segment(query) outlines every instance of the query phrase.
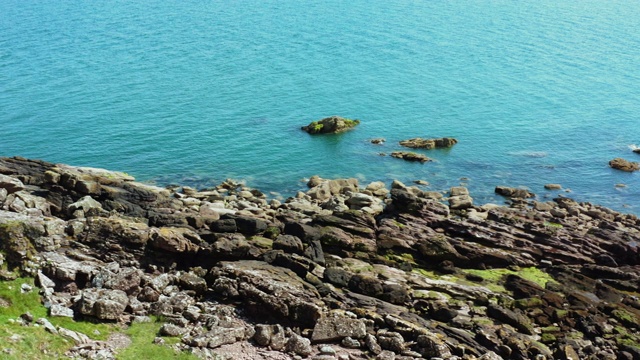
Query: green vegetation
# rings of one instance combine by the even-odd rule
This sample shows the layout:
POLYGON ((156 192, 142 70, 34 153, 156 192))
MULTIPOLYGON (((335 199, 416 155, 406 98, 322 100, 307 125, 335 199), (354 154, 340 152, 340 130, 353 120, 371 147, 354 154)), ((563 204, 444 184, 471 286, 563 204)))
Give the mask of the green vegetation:
POLYGON ((611 315, 616 319, 622 324, 625 326, 632 327, 636 326, 638 323, 638 319, 635 315, 628 311, 624 309, 616 309, 612 311, 611 315))
MULTIPOLYGON (((197 359, 196 355, 177 351, 168 346, 153 345, 153 341, 163 323, 157 320, 152 322, 135 324, 128 328, 125 333, 131 338, 132 342, 130 346, 120 351, 117 357, 120 360, 158 359, 177 359, 182 360, 197 359)), ((180 342, 180 337, 164 337, 165 345, 173 345, 180 342)))
MULTIPOLYGON (((194 355, 177 352, 170 347, 152 344, 162 324, 157 321, 140 324, 135 324, 124 330, 118 324, 96 323, 85 321, 77 321, 64 317, 47 317, 47 309, 41 304, 41 300, 32 278, 19 278, 12 281, 0 281, 0 351, 8 351, 2 354, 17 360, 27 360, 41 358, 65 358, 64 353, 75 345, 72 340, 47 332, 43 326, 33 324, 29 326, 22 326, 18 321, 21 315, 28 312, 33 315, 34 321, 40 318, 46 318, 56 327, 62 327, 77 332, 82 333, 95 340, 107 340, 112 333, 123 332, 131 338, 132 344, 126 349, 121 350, 117 358, 123 360, 136 360, 146 358, 173 359, 197 359, 194 355), (25 293, 21 292, 21 284, 27 284, 33 287, 32 291, 25 293)), ((166 343, 170 345, 179 342, 180 338, 167 338, 166 343)))
POLYGON ((555 234, 557 231, 563 228, 563 225, 558 223, 546 221, 543 223, 545 230, 545 232, 551 235, 555 234))
POLYGON ((495 284, 501 282, 507 275, 516 275, 524 279, 535 283, 544 288, 549 281, 556 282, 550 275, 535 267, 529 267, 527 268, 523 268, 516 271, 505 268, 481 270, 471 269, 465 270, 466 273, 476 275, 484 278, 487 282, 495 284))
POLYGON ((356 119, 349 119, 345 118, 344 120, 345 124, 349 127, 353 127, 359 124, 360 122, 360 120, 356 119))

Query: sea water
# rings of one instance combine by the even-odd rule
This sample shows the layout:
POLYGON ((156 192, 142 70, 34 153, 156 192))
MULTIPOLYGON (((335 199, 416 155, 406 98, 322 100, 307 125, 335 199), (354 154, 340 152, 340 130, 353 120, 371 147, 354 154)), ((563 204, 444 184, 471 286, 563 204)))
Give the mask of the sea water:
POLYGON ((175 183, 201 187, 213 186, 226 178, 245 179, 248 185, 285 197, 305 187, 304 179, 315 174, 328 178, 355 177, 362 182, 428 180, 427 190, 443 190, 462 184, 468 187, 477 204, 504 201, 493 194, 496 185, 529 187, 542 201, 561 195, 602 204, 625 212, 640 213, 640 173, 626 173, 608 168, 608 161, 616 157, 640 161, 628 146, 640 144, 640 1, 370 1, 358 0, 294 1, 32 1, 4 0, 0 2, 0 156, 21 156, 55 162, 125 171, 142 181, 165 185, 175 183), (460 142, 449 150, 420 151, 435 160, 421 165, 380 155, 402 149, 397 142, 411 137, 455 137, 460 142), (341 135, 309 136, 299 127, 332 114, 362 120, 360 127, 341 135), (562 191, 546 191, 543 184, 561 183, 562 191), (372 145, 369 139, 385 137, 385 145, 372 145))

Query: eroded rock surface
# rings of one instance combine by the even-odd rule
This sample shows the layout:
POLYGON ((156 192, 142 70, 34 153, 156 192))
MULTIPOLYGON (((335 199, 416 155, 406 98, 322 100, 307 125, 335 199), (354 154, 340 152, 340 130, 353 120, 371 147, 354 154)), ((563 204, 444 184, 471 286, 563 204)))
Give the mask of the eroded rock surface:
MULTIPOLYGON (((34 277, 51 315, 127 325, 157 315, 166 321, 157 336, 181 338, 178 348, 204 358, 243 353, 257 358, 290 359, 295 356, 315 359, 380 358, 410 359, 429 358, 454 359, 639 359, 640 350, 640 222, 636 216, 562 197, 544 203, 528 199, 534 195, 523 189, 506 187, 500 192, 511 198, 511 206, 475 206, 466 187, 451 187, 448 198, 394 181, 389 191, 383 183, 359 184, 356 179, 309 179, 309 190, 283 201, 270 201, 259 191, 229 179, 215 188, 198 191, 187 187, 167 189, 140 184, 126 174, 91 168, 80 168, 18 158, 0 158, 0 221, 1 259, 15 273, 34 277)), ((102 342, 85 341, 84 335, 53 328, 78 344, 72 351, 74 355, 113 358, 118 351, 102 342)))

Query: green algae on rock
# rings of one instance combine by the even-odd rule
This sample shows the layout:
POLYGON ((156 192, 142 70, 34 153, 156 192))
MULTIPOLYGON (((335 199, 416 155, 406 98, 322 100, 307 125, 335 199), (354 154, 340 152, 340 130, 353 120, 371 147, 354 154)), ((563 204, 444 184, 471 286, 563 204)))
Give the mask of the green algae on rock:
POLYGON ((356 120, 341 117, 337 116, 332 116, 320 120, 311 122, 310 124, 301 128, 303 130, 311 134, 332 134, 344 132, 350 130, 356 126, 360 124, 360 120, 354 119, 356 120))

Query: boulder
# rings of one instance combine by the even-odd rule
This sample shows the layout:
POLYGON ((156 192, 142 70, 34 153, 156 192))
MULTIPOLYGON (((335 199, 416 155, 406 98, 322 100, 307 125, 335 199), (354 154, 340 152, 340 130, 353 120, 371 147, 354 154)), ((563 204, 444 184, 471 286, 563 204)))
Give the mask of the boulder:
POLYGON ((287 341, 285 346, 285 350, 290 353, 293 353, 305 357, 311 354, 313 350, 311 347, 311 341, 308 339, 294 333, 293 332, 291 336, 287 341))
POLYGON ((402 159, 407 161, 416 162, 420 162, 422 163, 432 161, 432 160, 427 157, 427 156, 413 152, 396 151, 391 153, 391 157, 402 159))
POLYGON ((510 198, 520 198, 522 199, 535 197, 535 195, 526 189, 501 186, 496 186, 495 193, 510 198))
POLYGON ((473 199, 469 196, 469 192, 467 188, 461 186, 459 187, 452 187, 450 190, 450 196, 448 200, 449 204, 449 207, 453 210, 467 209, 473 206, 473 199))
POLYGON ((400 145, 411 148, 427 149, 442 148, 448 148, 453 146, 459 141, 455 140, 457 139, 444 137, 445 138, 431 139, 416 138, 405 140, 399 142, 400 145))
POLYGON ((79 304, 80 313, 84 315, 90 315, 102 320, 117 320, 123 313, 126 307, 129 303, 129 300, 125 292, 120 290, 111 290, 90 288, 84 290, 80 299, 79 304))
POLYGON ((367 334, 365 322, 360 319, 355 319, 342 316, 328 316, 320 319, 316 324, 313 330, 311 340, 315 342, 324 342, 339 341, 346 337, 350 337, 356 339, 364 338, 367 334))
POLYGON ((8 193, 9 194, 17 192, 25 189, 25 187, 23 183, 19 179, 9 176, 1 174, 0 175, 0 189, 6 189, 8 193))
POLYGON ((200 241, 198 234, 189 229, 183 228, 163 227, 158 229, 153 229, 151 233, 151 238, 150 245, 157 249, 173 253, 188 253, 197 251, 198 247, 192 240, 200 241))
POLYGON ((320 120, 311 122, 310 124, 301 128, 303 130, 311 134, 325 134, 340 133, 351 129, 358 125, 361 121, 344 118, 337 116, 332 116, 320 120))
POLYGON ((615 158, 609 162, 609 166, 615 169, 622 170, 622 171, 631 172, 640 170, 640 164, 637 162, 633 162, 620 158, 615 158))

